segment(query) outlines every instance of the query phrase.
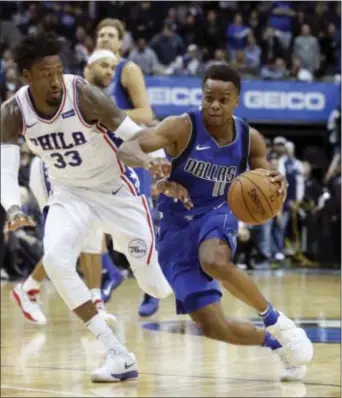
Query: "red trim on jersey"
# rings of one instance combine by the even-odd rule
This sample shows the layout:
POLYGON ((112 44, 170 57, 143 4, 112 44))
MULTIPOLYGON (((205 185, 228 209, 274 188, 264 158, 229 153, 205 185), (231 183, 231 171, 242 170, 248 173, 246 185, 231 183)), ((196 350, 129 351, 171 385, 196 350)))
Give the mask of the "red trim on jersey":
POLYGON ((146 213, 147 219, 151 234, 152 238, 152 240, 150 248, 149 253, 147 260, 147 264, 149 265, 153 251, 155 242, 154 243, 155 237, 153 227, 152 220, 147 202, 145 196, 143 196, 145 195, 141 196, 142 202, 146 213))
POLYGON ((20 99, 19 100, 19 95, 16 95, 15 98, 19 107, 20 111, 21 111, 21 115, 23 124, 23 128, 21 134, 24 135, 25 135, 27 130, 26 125, 26 123, 23 110, 20 99))
POLYGON ((92 127, 94 126, 86 122, 82 115, 82 113, 78 104, 78 98, 77 85, 77 81, 82 81, 86 83, 87 83, 85 80, 79 77, 75 76, 73 82, 73 100, 74 108, 76 111, 76 113, 81 123, 88 128, 92 127))
POLYGON ((104 135, 104 138, 109 145, 113 150, 115 153, 117 162, 121 173, 124 173, 125 170, 123 165, 120 161, 117 156, 117 149, 113 142, 110 139, 107 135, 104 135))
POLYGON ((108 132, 106 128, 104 127, 98 122, 96 125, 96 126, 100 131, 101 133, 106 134, 108 133, 106 132, 108 132))
POLYGON ((98 124, 96 126, 101 133, 103 133, 104 138, 108 144, 113 150, 115 154, 118 165, 121 173, 120 177, 123 182, 127 185, 130 191, 134 196, 138 196, 138 194, 135 187, 130 181, 124 173, 126 169, 124 165, 119 159, 117 156, 117 153, 118 149, 115 144, 109 137, 107 134, 107 132, 103 127, 98 124))
POLYGON ((66 100, 67 95, 66 92, 67 91, 66 88, 65 83, 63 78, 63 95, 61 103, 59 108, 55 115, 50 120, 39 117, 39 116, 32 103, 30 97, 28 93, 28 88, 26 91, 26 97, 29 104, 32 110, 36 115, 39 120, 40 121, 44 123, 51 124, 59 117, 64 107, 66 100))
POLYGON ((128 186, 128 187, 133 195, 136 196, 138 196, 138 194, 136 190, 134 185, 130 182, 126 175, 122 174, 120 177, 128 186))

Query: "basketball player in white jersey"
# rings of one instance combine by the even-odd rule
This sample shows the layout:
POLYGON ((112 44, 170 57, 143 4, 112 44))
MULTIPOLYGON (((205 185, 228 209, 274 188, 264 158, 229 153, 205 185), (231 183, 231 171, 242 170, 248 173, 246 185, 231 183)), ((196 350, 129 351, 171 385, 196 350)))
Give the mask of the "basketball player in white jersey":
MULTIPOLYGON (((63 74, 63 66, 59 57, 60 45, 57 39, 48 34, 24 38, 15 49, 15 59, 23 78, 29 83, 20 89, 14 97, 1 105, 1 203, 7 212, 7 229, 12 230, 35 224, 21 209, 18 178, 20 152, 17 144, 18 138, 22 133, 31 151, 41 157, 48 167, 53 189, 48 201, 49 209, 45 226, 43 264, 48 276, 67 305, 85 324, 92 333, 107 349, 108 355, 104 365, 91 373, 92 381, 117 381, 138 377, 135 357, 119 342, 94 305, 89 290, 76 272, 76 261, 85 243, 89 230, 101 227, 104 233, 108 233, 125 248, 125 252, 140 287, 149 294, 161 298, 168 296, 171 290, 158 264, 151 218, 145 198, 137 195, 134 186, 124 173, 126 168, 117 158, 115 145, 112 140, 114 134, 124 140, 129 139, 139 131, 139 127, 123 112, 118 109, 113 100, 77 76, 63 74)), ((145 167, 151 166, 152 160, 145 167)))
MULTIPOLYGON (((105 307, 101 295, 102 260, 103 232, 99 229, 90 233, 80 258, 80 263, 81 269, 84 275, 86 284, 90 291, 92 299, 96 306, 98 311, 109 324, 115 324, 116 320, 115 316, 105 311, 105 307)), ((47 320, 43 312, 40 307, 40 302, 39 298, 41 282, 46 278, 46 273, 41 259, 29 277, 22 283, 17 284, 11 291, 11 297, 13 302, 17 304, 26 319, 35 324, 42 325, 46 324, 47 320)), ((102 90, 109 86, 113 77, 116 63, 116 57, 110 50, 97 50, 90 57, 87 63, 87 81, 102 90)), ((29 186, 37 201, 42 214, 46 205, 51 188, 51 183, 48 174, 48 168, 37 155, 33 160, 31 165, 29 186)))

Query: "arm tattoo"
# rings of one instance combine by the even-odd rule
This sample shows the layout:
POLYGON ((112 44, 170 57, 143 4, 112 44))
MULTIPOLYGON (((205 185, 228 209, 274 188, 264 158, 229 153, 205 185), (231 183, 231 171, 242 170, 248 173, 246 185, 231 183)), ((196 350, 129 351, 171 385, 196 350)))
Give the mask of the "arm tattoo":
POLYGON ((91 124, 92 123, 100 122, 109 129, 115 131, 125 118, 126 114, 118 108, 113 99, 109 97, 96 87, 86 84, 81 81, 77 81, 77 87, 79 98, 80 109, 86 121, 91 124))
POLYGON ((23 122, 21 112, 19 107, 14 97, 5 102, 1 106, 1 117, 0 130, 1 144, 17 144, 17 140, 21 133, 23 129, 23 122))

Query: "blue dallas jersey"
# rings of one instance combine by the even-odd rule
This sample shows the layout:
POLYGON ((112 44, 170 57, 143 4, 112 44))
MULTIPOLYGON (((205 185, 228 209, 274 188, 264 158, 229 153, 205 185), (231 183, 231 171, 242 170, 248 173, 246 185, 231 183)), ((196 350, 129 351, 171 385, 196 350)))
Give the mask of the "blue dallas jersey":
POLYGON ((235 129, 235 137, 232 143, 222 146, 219 145, 209 133, 204 125, 201 108, 187 114, 192 122, 192 133, 188 144, 182 154, 175 158, 168 157, 172 162, 172 171, 169 180, 177 182, 187 189, 194 205, 194 208, 187 211, 181 202, 176 203, 172 200, 174 199, 161 194, 158 201, 158 210, 167 215, 195 216, 204 214, 215 208, 222 206, 227 200, 227 193, 230 185, 235 177, 244 172, 248 168, 249 145, 249 125, 239 118, 234 117, 235 129))
POLYGON ((121 82, 122 76, 122 71, 125 65, 129 62, 127 59, 123 58, 115 68, 115 72, 112 83, 110 89, 109 95, 113 97, 116 103, 119 108, 124 110, 135 108, 130 98, 129 94, 121 82))
MULTIPOLYGON (((112 83, 109 87, 107 91, 108 95, 113 97, 116 103, 119 108, 125 110, 134 109, 134 106, 131 100, 128 92, 122 84, 122 73, 124 66, 130 61, 124 58, 123 58, 115 68, 115 72, 112 83)), ((152 202, 152 189, 151 191, 153 181, 151 173, 146 170, 142 168, 135 168, 134 170, 138 176, 140 183, 140 193, 145 195, 147 198, 151 208, 152 202)), ((117 138, 115 142, 118 147, 119 147, 123 141, 117 138)))

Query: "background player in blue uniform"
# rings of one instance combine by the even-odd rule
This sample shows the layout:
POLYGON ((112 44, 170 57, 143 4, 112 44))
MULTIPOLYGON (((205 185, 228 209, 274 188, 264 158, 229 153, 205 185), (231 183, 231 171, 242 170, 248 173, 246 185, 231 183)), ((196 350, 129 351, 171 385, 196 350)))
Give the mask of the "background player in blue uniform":
MULTIPOLYGON (((125 31, 122 22, 117 19, 108 18, 101 21, 97 27, 96 42, 97 48, 107 49, 112 51, 117 58, 117 63, 114 76, 112 83, 107 90, 107 94, 113 96, 118 107, 123 110, 134 121, 139 124, 147 124, 152 122, 153 117, 153 113, 149 103, 147 91, 145 85, 144 77, 140 67, 133 62, 121 57, 120 52, 125 31)), ((151 192, 152 178, 151 173, 142 168, 137 168, 135 171, 139 177, 140 185, 140 193, 145 195, 151 208, 152 205, 152 190, 151 192)), ((149 316, 153 314, 158 310, 159 302, 157 298, 144 294, 139 310, 140 316, 149 316)), ((108 280, 112 286, 118 286, 117 282, 108 280)), ((103 292, 109 291, 108 286, 104 286, 103 292)), ((116 280, 118 278, 117 273, 113 275, 116 280)), ((104 297, 105 301, 110 297, 104 297)), ((118 142, 118 147, 122 142, 118 142)), ((108 267, 109 271, 113 268, 108 267)))
POLYGON ((227 205, 227 191, 232 180, 249 167, 269 169, 270 178, 279 183, 279 190, 286 190, 286 181, 278 171, 271 171, 271 167, 267 160, 266 149, 262 136, 240 119, 232 115, 238 105, 241 82, 239 74, 227 65, 215 65, 208 70, 204 78, 202 107, 188 114, 167 118, 156 127, 144 130, 133 140, 122 145, 119 151, 120 160, 131 166, 144 166, 159 178, 170 177, 158 184, 163 193, 159 200, 159 207, 163 214, 160 227, 159 260, 165 274, 175 293, 177 313, 188 313, 207 337, 239 345, 259 345, 271 348, 281 357, 285 366, 282 378, 296 380, 303 378, 306 371, 306 364, 311 360, 313 352, 312 344, 303 330, 299 328, 287 317, 272 307, 249 277, 235 266, 232 261, 236 245, 237 221, 227 205), (263 317, 265 328, 259 328, 248 322, 226 319, 221 304, 221 293, 218 281, 235 296, 254 309, 263 317), (147 154, 160 148, 166 148, 169 159, 151 159, 147 154), (177 202, 168 195, 178 197, 177 202))

